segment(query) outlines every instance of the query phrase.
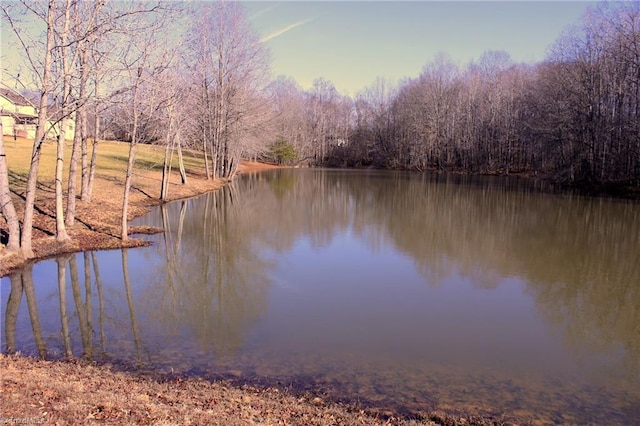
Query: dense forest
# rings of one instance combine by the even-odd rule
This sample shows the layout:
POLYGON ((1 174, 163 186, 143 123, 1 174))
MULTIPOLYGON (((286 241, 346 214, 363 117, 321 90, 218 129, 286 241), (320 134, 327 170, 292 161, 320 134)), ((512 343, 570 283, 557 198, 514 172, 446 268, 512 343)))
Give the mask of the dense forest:
POLYGON ((581 22, 570 28, 549 48, 548 58, 542 63, 531 65, 514 63, 506 52, 489 51, 462 69, 443 53, 425 66, 421 75, 407 80, 394 87, 380 78, 352 100, 339 97, 329 82, 318 80, 311 91, 301 93, 293 88, 294 84, 280 79, 274 86, 280 109, 280 133, 303 157, 310 156, 316 163, 351 166, 372 166, 421 170, 461 171, 472 173, 518 173, 541 174, 559 182, 587 184, 616 183, 640 185, 640 6, 637 2, 598 5, 588 12, 581 22), (283 98, 291 104, 299 104, 299 108, 286 107, 283 98))
POLYGON ((27 95, 35 93, 38 115, 21 230, 11 199, 4 146, 0 141, 0 191, 2 211, 9 229, 8 249, 21 247, 26 258, 31 255, 31 232, 41 147, 49 133, 46 127, 53 109, 62 130, 67 120, 76 121, 71 158, 64 160, 64 132, 59 136, 56 168, 57 240, 68 240, 64 226, 73 226, 76 197, 90 201, 98 140, 115 139, 131 142, 123 205, 122 240, 126 239, 127 202, 135 163, 135 148, 140 142, 165 146, 165 170, 169 174, 172 155, 182 158, 182 149, 191 149, 203 158, 207 178, 232 178, 242 158, 315 166, 375 167, 395 169, 452 171, 474 173, 539 175, 558 182, 581 185, 640 185, 640 3, 634 2, 595 4, 549 48, 546 60, 536 64, 516 64, 505 51, 487 51, 477 61, 461 66, 442 53, 425 65, 422 74, 393 84, 380 78, 353 97, 341 95, 330 81, 319 77, 309 90, 303 90, 291 77, 271 75, 269 49, 252 26, 240 2, 111 2, 100 0, 49 0, 45 2, 22 0, 0 4, 0 20, 12 36, 2 46, 18 54, 20 61, 4 65, 5 83, 27 95), (70 186, 63 187, 65 164, 68 168, 70 186))

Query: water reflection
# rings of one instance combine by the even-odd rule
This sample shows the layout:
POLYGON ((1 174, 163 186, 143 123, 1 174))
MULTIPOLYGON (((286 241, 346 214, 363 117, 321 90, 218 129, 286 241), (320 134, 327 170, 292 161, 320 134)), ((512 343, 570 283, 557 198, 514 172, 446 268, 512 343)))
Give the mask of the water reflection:
POLYGON ((206 195, 202 198, 164 206, 159 209, 159 214, 149 219, 166 230, 161 244, 156 245, 157 255, 163 257, 165 261, 157 266, 149 288, 145 296, 150 302, 147 306, 151 308, 155 302, 160 308, 147 313, 164 326, 167 332, 180 333, 187 329, 195 338, 203 349, 211 350, 220 357, 232 355, 243 345, 247 331, 266 311, 266 293, 269 281, 266 272, 268 265, 252 246, 251 229, 243 226, 247 214, 253 214, 241 209, 236 200, 235 187, 227 190, 206 195))
POLYGON ((66 283, 66 265, 71 255, 66 255, 63 257, 59 257, 56 259, 58 274, 58 289, 61 324, 61 329, 64 345, 64 355, 70 358, 73 354, 69 329, 68 320, 66 298, 66 291, 65 287, 66 283))
POLYGON ((46 357, 47 353, 46 344, 43 337, 34 290, 32 275, 33 271, 33 265, 28 265, 20 272, 16 273, 10 277, 11 289, 7 302, 5 313, 5 323, 6 353, 15 353, 17 350, 16 337, 18 315, 23 293, 26 297, 29 317, 36 348, 40 357, 46 357))
POLYGON ((136 222, 165 228, 150 248, 74 255, 40 263, 2 282, 2 307, 5 311, 4 344, 7 350, 117 359, 188 374, 231 374, 266 382, 313 388, 337 398, 365 401, 373 405, 418 414, 437 408, 453 411, 460 409, 486 415, 534 416, 547 422, 583 422, 628 423, 640 417, 640 262, 640 208, 637 203, 545 193, 518 179, 479 179, 372 171, 285 170, 246 176, 224 190, 195 199, 164 205, 136 222), (57 266, 58 287, 46 285, 57 266), (24 291, 29 310, 20 309, 24 291))

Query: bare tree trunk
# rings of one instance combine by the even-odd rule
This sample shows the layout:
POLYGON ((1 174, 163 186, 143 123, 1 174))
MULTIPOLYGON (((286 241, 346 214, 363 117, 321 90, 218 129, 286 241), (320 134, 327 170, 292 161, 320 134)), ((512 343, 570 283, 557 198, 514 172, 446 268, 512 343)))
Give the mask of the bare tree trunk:
POLYGON ((170 117, 168 123, 165 141, 165 151, 163 161, 163 169, 161 183, 160 196, 161 201, 167 198, 168 192, 169 181, 172 157, 173 147, 172 149, 173 142, 171 139, 172 125, 172 121, 170 117))
POLYGON ((170 160, 169 158, 170 146, 168 142, 165 146, 165 149, 163 161, 163 168, 161 182, 160 199, 165 200, 168 194, 169 176, 169 164, 170 160))
POLYGON ((211 147, 212 153, 212 176, 215 180, 218 174, 218 155, 216 151, 214 154, 214 149, 212 145, 211 147))
POLYGON ((82 106, 77 113, 80 117, 81 141, 80 145, 81 151, 81 185, 80 196, 82 201, 87 201, 86 198, 89 182, 89 154, 88 149, 87 114, 86 105, 82 105, 82 106))
POLYGON ((207 180, 208 180, 215 176, 212 172, 209 164, 208 151, 209 147, 211 143, 212 131, 210 123, 211 118, 210 109, 210 102, 207 82, 206 77, 203 81, 203 92, 205 103, 207 113, 206 114, 205 120, 202 124, 202 139, 203 143, 202 147, 205 166, 205 171, 207 180))
MULTIPOLYGON (((133 170, 135 159, 135 140, 132 138, 130 145, 128 158, 127 169, 125 180, 124 194, 122 208, 121 231, 121 238, 124 242, 128 240, 128 213, 129 195, 133 174, 133 170)), ((135 133, 137 125, 137 119, 134 117, 134 124, 133 128, 135 133)))
POLYGON ((86 128, 86 87, 88 76, 88 50, 84 41, 80 47, 81 51, 79 59, 81 68, 80 71, 81 75, 80 79, 79 98, 80 103, 77 108, 75 120, 76 125, 73 143, 72 154, 70 161, 67 201, 67 213, 66 222, 67 226, 72 227, 75 221, 76 200, 77 188, 77 168, 79 151, 82 150, 82 175, 81 194, 85 195, 88 179, 87 169, 86 128))
POLYGON ((205 166, 205 171, 207 180, 211 180, 212 176, 209 163, 208 153, 208 149, 206 141, 203 144, 203 155, 205 166))
POLYGON ((40 157, 42 144, 46 136, 48 96, 49 94, 49 84, 52 60, 52 51, 54 43, 54 12, 55 0, 49 0, 47 19, 47 37, 45 49, 45 55, 39 108, 37 129, 32 151, 31 163, 27 180, 25 199, 25 205, 23 223, 23 228, 21 238, 21 246, 24 257, 29 258, 33 257, 32 240, 34 209, 40 157))
POLYGON ((64 217, 63 196, 63 192, 62 183, 63 177, 65 134, 64 126, 66 127, 67 120, 63 119, 61 122, 61 127, 57 144, 57 153, 55 175, 55 181, 56 229, 56 241, 61 242, 69 241, 70 239, 66 232, 64 217))
POLYGON ((136 82, 133 91, 133 106, 132 104, 133 122, 132 131, 128 159, 122 208, 121 233, 121 238, 124 242, 128 240, 128 213, 129 195, 133 174, 133 170, 135 159, 135 149, 137 141, 138 114, 137 101, 137 86, 138 82, 136 82))
POLYGON ((179 167, 181 179, 181 182, 183 185, 187 183, 187 178, 182 153, 180 136, 179 133, 176 137, 175 141, 178 157, 179 167))
POLYGON ((73 64, 69 63, 68 52, 69 47, 67 45, 70 22, 70 18, 71 0, 66 0, 64 26, 62 31, 60 51, 62 56, 63 80, 63 97, 61 107, 61 111, 62 117, 59 123, 60 128, 57 146, 57 153, 55 175, 56 235, 56 241, 61 242, 65 242, 70 240, 66 230, 64 217, 63 194, 63 179, 64 153, 66 137, 66 132, 71 94, 71 69, 73 64))
POLYGON ((32 327, 35 342, 38 353, 41 358, 45 358, 47 354, 46 345, 43 334, 38 312, 33 281, 33 264, 29 263, 21 274, 23 287, 25 293, 29 315, 32 327))
POLYGON ((20 247, 20 226, 19 221, 13 202, 11 198, 8 177, 8 167, 2 134, 2 124, 0 121, 0 198, 1 212, 8 226, 9 236, 6 248, 10 251, 18 251, 20 247))
POLYGON ((69 175, 68 184, 66 225, 69 227, 73 227, 75 223, 75 219, 77 184, 77 168, 79 152, 81 148, 82 138, 82 134, 84 131, 80 109, 77 110, 75 119, 76 125, 69 167, 69 175))
MULTIPOLYGON (((82 190, 82 200, 87 202, 91 201, 94 180, 95 174, 97 151, 99 140, 99 133, 100 123, 98 101, 94 98, 95 105, 94 114, 95 112, 94 127, 94 133, 91 158, 89 169, 89 173, 87 181, 87 186, 83 192, 82 190)), ((96 74, 95 96, 97 99, 98 86, 98 79, 96 74)))
POLYGON ((98 137, 99 119, 96 113, 95 126, 95 134, 93 139, 91 159, 90 163, 89 170, 88 182, 86 190, 82 195, 83 201, 89 202, 91 201, 93 185, 94 183, 96 164, 97 153, 99 141, 98 137))

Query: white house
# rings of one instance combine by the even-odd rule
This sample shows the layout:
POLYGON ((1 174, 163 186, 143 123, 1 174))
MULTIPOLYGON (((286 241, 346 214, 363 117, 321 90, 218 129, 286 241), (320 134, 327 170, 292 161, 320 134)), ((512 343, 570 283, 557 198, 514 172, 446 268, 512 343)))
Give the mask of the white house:
MULTIPOLYGON (((14 137, 21 137, 29 139, 34 139, 37 125, 38 110, 30 101, 20 94, 10 89, 0 88, 0 115, 2 120, 3 134, 14 137)), ((47 124, 48 132, 47 138, 52 139, 56 139, 59 133, 61 113, 55 108, 49 108, 47 124)), ((74 113, 67 121, 67 127, 65 135, 65 140, 73 140, 75 132, 75 126, 74 113)))
POLYGON ((35 138, 35 130, 37 122, 37 108, 23 96, 9 89, 0 88, 0 113, 4 135, 23 137, 32 139, 35 138))

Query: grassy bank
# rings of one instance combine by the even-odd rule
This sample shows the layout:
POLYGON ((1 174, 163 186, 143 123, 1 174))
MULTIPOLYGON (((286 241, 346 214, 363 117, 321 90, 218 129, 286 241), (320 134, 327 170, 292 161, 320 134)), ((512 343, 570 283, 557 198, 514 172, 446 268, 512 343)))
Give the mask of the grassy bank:
MULTIPOLYGON (((78 199, 75 226, 67 230, 73 242, 62 246, 55 242, 55 196, 54 179, 56 146, 52 141, 43 146, 40 164, 38 189, 34 222, 33 247, 36 260, 67 252, 95 249, 104 249, 145 245, 143 240, 133 238, 124 243, 120 238, 121 229, 120 225, 125 173, 127 163, 129 144, 120 142, 99 142, 92 202, 84 202, 78 199)), ((163 154, 163 147, 140 144, 137 148, 135 174, 130 194, 129 220, 147 212, 149 207, 159 204, 163 154)), ((218 189, 225 183, 221 179, 207 180, 204 171, 204 162, 198 154, 186 151, 184 157, 188 179, 187 184, 182 186, 175 163, 170 181, 168 201, 190 197, 218 189)), ((5 143, 12 196, 19 215, 22 219, 26 182, 31 157, 32 141, 20 138, 16 141, 5 136, 5 143)), ((0 248, 0 276, 4 276, 22 265, 23 259, 0 248)), ((269 166, 245 162, 241 167, 256 170, 269 166)), ((68 185, 68 161, 64 174, 64 188, 68 185)), ((139 228, 130 228, 129 234, 150 231, 139 228)), ((6 223, 0 217, 0 230, 7 231, 6 223)), ((71 145, 67 142, 66 159, 71 156, 71 145)), ((80 176, 78 176, 78 189, 80 186, 80 176)))

